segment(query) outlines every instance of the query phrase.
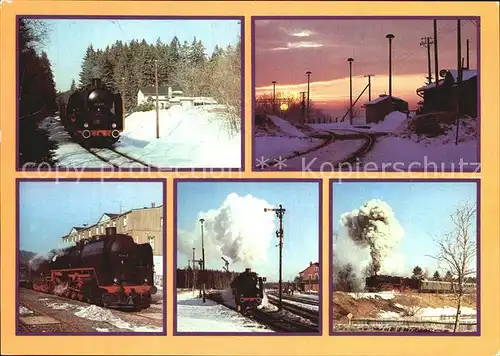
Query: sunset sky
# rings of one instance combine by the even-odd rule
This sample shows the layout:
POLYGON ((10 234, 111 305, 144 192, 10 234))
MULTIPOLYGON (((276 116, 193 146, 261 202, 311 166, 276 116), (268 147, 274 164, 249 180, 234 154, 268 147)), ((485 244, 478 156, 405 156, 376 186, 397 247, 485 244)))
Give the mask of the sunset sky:
MULTIPOLYGON (((349 72, 348 57, 354 58, 353 67, 353 101, 358 96, 367 84, 366 74, 376 74, 372 79, 372 99, 381 94, 388 93, 388 41, 386 34, 391 33, 395 35, 392 44, 393 95, 404 98, 413 108, 420 99, 414 91, 425 84, 427 73, 427 49, 419 45, 422 37, 433 36, 433 20, 410 20, 406 19, 362 20, 341 19, 299 20, 255 20, 255 81, 257 97, 267 92, 272 93, 272 80, 277 81, 276 92, 298 93, 307 90, 307 80, 306 71, 311 71, 311 101, 322 107, 329 108, 342 108, 349 102, 349 72)), ((457 69, 457 20, 438 20, 438 41, 439 69, 457 69)), ((469 39, 470 51, 470 69, 476 69, 477 63, 478 28, 473 20, 462 20, 462 57, 466 58, 466 40, 469 39)), ((358 107, 368 100, 368 89, 358 103, 358 107)), ((432 73, 434 78, 434 52, 431 44, 432 73)))

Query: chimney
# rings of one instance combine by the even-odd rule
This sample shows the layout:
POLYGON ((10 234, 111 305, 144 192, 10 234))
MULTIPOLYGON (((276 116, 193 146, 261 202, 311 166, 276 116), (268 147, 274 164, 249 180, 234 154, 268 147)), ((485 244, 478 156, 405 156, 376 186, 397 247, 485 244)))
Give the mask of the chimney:
POLYGON ((168 87, 168 99, 171 99, 172 97, 172 87, 168 87))
POLYGON ((155 208, 156 206, 155 202, 152 202, 151 205, 152 208, 155 208))
POLYGON ((99 78, 93 78, 92 81, 92 87, 95 88, 100 88, 101 84, 101 79, 99 78))
POLYGON ((310 266, 312 266, 312 262, 310 262, 310 266))
POLYGON ((106 227, 105 232, 106 230, 106 236, 111 236, 116 235, 116 227, 106 227))

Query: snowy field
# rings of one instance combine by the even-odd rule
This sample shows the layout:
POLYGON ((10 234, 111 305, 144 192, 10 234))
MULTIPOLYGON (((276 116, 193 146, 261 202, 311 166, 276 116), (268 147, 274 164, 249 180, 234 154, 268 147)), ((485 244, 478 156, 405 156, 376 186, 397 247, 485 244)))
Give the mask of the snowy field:
POLYGON ((273 331, 251 320, 228 308, 213 301, 207 299, 205 303, 198 296, 198 291, 193 292, 177 292, 177 332, 239 332, 243 333, 248 332, 273 332, 273 331))
MULTIPOLYGON (((270 134, 259 134, 255 139, 255 164, 259 167, 259 159, 266 158, 268 167, 285 169, 310 170, 334 170, 333 165, 343 162, 359 150, 366 141, 366 134, 374 135, 375 142, 371 150, 362 156, 356 164, 352 165, 352 170, 383 171, 440 171, 444 170, 463 171, 472 171, 479 168, 478 155, 479 144, 476 118, 461 118, 458 133, 458 144, 455 143, 456 124, 443 124, 444 133, 436 137, 418 136, 408 128, 408 116, 400 112, 391 112, 381 123, 368 125, 357 121, 352 127, 349 122, 325 124, 310 124, 311 132, 307 133, 285 120, 272 116, 268 117, 275 126, 270 134), (360 133, 359 139, 335 140, 323 147, 319 147, 326 141, 310 137, 311 134, 327 134, 330 132, 339 135, 360 133), (281 167, 276 166, 276 160, 286 158, 281 167), (308 150, 313 150, 304 155, 299 155, 308 150)), ((343 165, 344 170, 350 165, 343 165)))
MULTIPOLYGON (((116 151, 121 152, 157 168, 226 168, 237 169, 241 167, 241 131, 238 124, 238 132, 230 133, 227 127, 227 120, 221 114, 222 107, 213 105, 206 107, 189 107, 175 106, 167 110, 159 110, 159 126, 160 138, 156 138, 156 111, 136 112, 125 118, 125 126, 120 139, 115 145, 116 151)), ((58 148, 54 151, 58 167, 73 168, 110 168, 113 167, 88 152, 78 144, 73 142, 57 118, 50 117, 42 121, 40 127, 48 131, 50 139, 58 144, 58 148)), ((139 167, 129 162, 129 167, 139 167)))

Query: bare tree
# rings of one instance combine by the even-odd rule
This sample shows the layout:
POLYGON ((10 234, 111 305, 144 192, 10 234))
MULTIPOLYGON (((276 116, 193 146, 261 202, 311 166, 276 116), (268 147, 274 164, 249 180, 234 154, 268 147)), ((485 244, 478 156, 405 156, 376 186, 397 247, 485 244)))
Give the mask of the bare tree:
POLYGON ((438 247, 438 253, 434 256, 429 256, 436 259, 440 263, 446 264, 451 274, 456 276, 456 285, 453 291, 457 299, 457 310, 455 318, 454 332, 458 332, 461 310, 461 305, 464 293, 464 283, 469 276, 475 273, 474 269, 471 265, 476 255, 475 222, 476 207, 468 202, 465 202, 455 208, 451 216, 453 227, 451 231, 436 239, 438 247))

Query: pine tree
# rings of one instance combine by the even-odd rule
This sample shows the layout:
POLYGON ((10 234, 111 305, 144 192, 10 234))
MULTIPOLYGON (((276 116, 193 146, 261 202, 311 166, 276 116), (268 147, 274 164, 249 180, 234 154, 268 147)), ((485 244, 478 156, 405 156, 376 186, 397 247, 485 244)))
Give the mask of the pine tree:
POLYGON ((89 45, 83 60, 82 67, 79 77, 80 77, 80 86, 82 87, 86 86, 91 83, 92 78, 95 74, 95 68, 97 65, 97 55, 92 45, 89 45))
POLYGON ((77 89, 75 81, 75 79, 73 79, 70 87, 70 91, 73 92, 77 89))

